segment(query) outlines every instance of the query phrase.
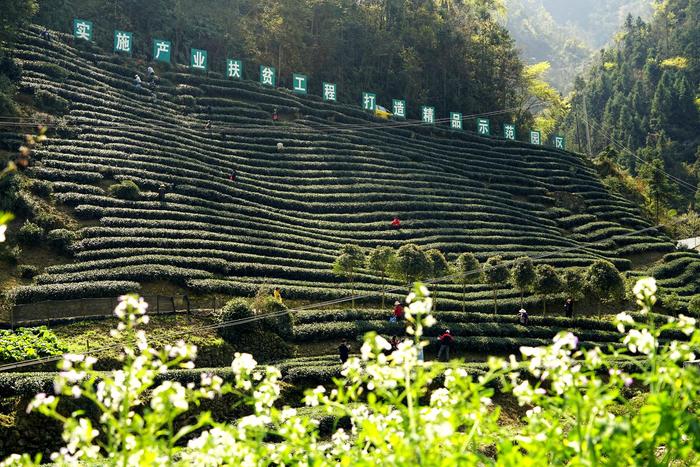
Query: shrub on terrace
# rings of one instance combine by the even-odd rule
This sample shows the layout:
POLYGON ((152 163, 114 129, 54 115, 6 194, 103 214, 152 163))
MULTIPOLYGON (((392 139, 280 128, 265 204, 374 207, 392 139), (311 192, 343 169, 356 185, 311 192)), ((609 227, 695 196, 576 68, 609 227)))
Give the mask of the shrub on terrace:
POLYGON ((421 248, 414 244, 405 244, 398 249, 392 272, 393 277, 410 286, 411 283, 425 278, 430 275, 431 263, 427 255, 421 248))
POLYGON ((69 107, 69 102, 65 99, 57 95, 47 91, 40 89, 35 91, 34 96, 34 100, 37 106, 41 109, 49 112, 61 114, 66 112, 69 107))
POLYGON ((49 245, 58 252, 64 254, 70 253, 70 248, 71 244, 79 239, 79 233, 65 229, 55 229, 50 231, 49 231, 46 237, 49 245))
MULTIPOLYGON (((447 275, 450 267, 442 252, 437 249, 431 249, 426 252, 426 255, 430 263, 430 272, 429 279, 437 279, 447 275)), ((437 305, 437 300, 438 286, 437 283, 433 286, 434 291, 433 296, 433 304, 435 309, 437 305)))
POLYGON ((27 264, 17 265, 17 274, 23 279, 31 279, 38 274, 38 268, 35 266, 27 264))
POLYGON ((534 289, 538 294, 542 296, 543 312, 543 316, 546 316, 546 308, 549 295, 559 292, 562 287, 562 282, 556 269, 550 265, 546 264, 537 265, 534 284, 534 289))
POLYGON ((114 196, 121 199, 134 201, 139 199, 141 195, 139 187, 133 181, 129 180, 124 180, 118 184, 114 184, 109 187, 109 192, 114 196))
POLYGON ((521 309, 524 305, 524 294, 531 289, 535 281, 536 276, 535 273, 535 268, 532 259, 528 257, 519 257, 512 263, 510 272, 512 285, 520 292, 520 303, 521 309))
POLYGON ((382 298, 381 305, 383 309, 385 306, 385 299, 386 279, 392 269, 394 261, 396 260, 396 253, 392 247, 378 247, 372 250, 371 250, 367 258, 367 268, 375 274, 380 276, 382 280, 382 298))
POLYGON ((696 295, 694 295, 690 300, 688 305, 688 309, 690 313, 696 316, 700 316, 700 294, 696 295))
POLYGON ((17 231, 17 240, 22 243, 26 245, 33 246, 40 244, 44 237, 44 230, 38 225, 29 221, 25 221, 21 228, 17 231))
MULTIPOLYGON (((253 318, 255 313, 248 302, 242 299, 234 299, 226 303, 226 305, 219 310, 216 316, 217 324, 222 325, 230 322, 248 318, 253 318)), ((241 334, 252 333, 257 333, 260 328, 259 322, 255 321, 254 322, 232 326, 225 326, 218 328, 218 333, 227 341, 231 343, 235 343, 240 340, 241 334)))
POLYGON ((496 314, 498 309, 497 302, 497 288, 507 282, 509 276, 509 272, 503 261, 502 257, 498 255, 488 258, 484 266, 483 272, 485 283, 491 285, 493 294, 494 308, 494 314, 496 314))
POLYGON ((365 253, 358 245, 349 244, 341 247, 338 256, 333 265, 333 272, 336 274, 347 278, 351 287, 352 305, 353 309, 355 305, 355 288, 355 275, 358 269, 364 265, 365 261, 365 253))
POLYGON ((469 284, 478 282, 481 277, 480 265, 478 259, 471 253, 462 253, 457 259, 452 267, 455 274, 455 282, 462 286, 462 312, 465 312, 466 304, 466 285, 469 284))
POLYGON ((567 268, 561 273, 562 287, 567 296, 572 298, 575 302, 583 299, 586 293, 586 289, 585 270, 581 268, 567 268))
POLYGON ((585 280, 588 288, 597 299, 598 316, 601 312, 602 303, 613 303, 623 299, 625 290, 624 281, 620 273, 610 262, 602 260, 596 260, 586 271, 585 280))

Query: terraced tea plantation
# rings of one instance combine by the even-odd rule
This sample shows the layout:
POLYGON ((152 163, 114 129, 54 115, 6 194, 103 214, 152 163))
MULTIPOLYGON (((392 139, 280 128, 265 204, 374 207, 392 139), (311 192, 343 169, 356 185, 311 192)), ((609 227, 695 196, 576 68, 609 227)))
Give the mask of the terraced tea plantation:
MULTIPOLYGON (((35 151, 31 177, 52 182, 55 199, 84 222, 73 245, 74 261, 46 268, 31 285, 17 290, 17 303, 54 299, 109 296, 157 281, 167 281, 195 294, 252 295, 262 283, 281 287, 285 298, 315 301, 349 296, 350 285, 331 271, 340 246, 352 242, 368 249, 384 245, 398 247, 407 242, 442 250, 450 261, 463 252, 473 252, 482 261, 496 253, 508 259, 526 255, 557 267, 586 266, 603 257, 623 271, 647 267, 675 249, 671 239, 653 229, 634 235, 635 231, 650 227, 633 205, 605 190, 592 166, 580 156, 550 148, 421 125, 401 127, 375 120, 355 106, 325 103, 317 96, 298 97, 287 91, 264 88, 253 82, 225 80, 214 72, 206 76, 175 67, 162 71, 157 93, 132 85, 134 73, 143 73, 147 65, 106 53, 88 43, 73 47, 71 37, 59 34, 49 43, 33 33, 26 36, 16 52, 24 70, 23 90, 69 104, 61 123, 45 145, 35 151), (132 201, 111 195, 108 186, 128 179, 140 187, 140 196, 132 201), (163 202, 159 199, 159 184, 168 186, 163 202), (400 230, 389 225, 396 215, 402 222, 400 230), (274 123, 270 115, 276 107, 282 118, 274 123)), ((663 269, 667 283, 685 301, 700 290, 693 274, 679 273, 700 267, 697 254, 673 253, 654 267, 663 269)), ((479 284, 468 286, 467 311, 477 313, 491 310, 491 288, 479 284)), ((364 270, 357 275, 356 292, 375 296, 365 301, 377 304, 382 279, 364 270)), ((443 283, 439 290, 442 309, 459 309, 461 286, 443 283)), ((499 293, 503 311, 511 314, 520 294, 506 285, 499 293)), ((494 322, 499 340, 522 334, 514 325, 494 322)), ((323 319, 299 317, 297 339, 323 319)), ((550 338, 552 329, 539 330, 537 322, 526 334, 531 339, 550 338)), ((461 335, 485 335, 473 322, 460 330, 461 335)), ((348 318, 343 325, 374 321, 374 315, 348 318)), ((606 329, 590 339, 611 341, 606 329)), ((335 337, 356 331, 329 332, 335 337)), ((335 323, 324 323, 318 327, 332 329, 335 323)))

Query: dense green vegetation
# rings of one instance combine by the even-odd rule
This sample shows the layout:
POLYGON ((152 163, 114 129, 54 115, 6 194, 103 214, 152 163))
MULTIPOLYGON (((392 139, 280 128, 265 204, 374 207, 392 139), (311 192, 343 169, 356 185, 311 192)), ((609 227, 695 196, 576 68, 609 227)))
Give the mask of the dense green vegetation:
MULTIPOLYGON (((697 181, 698 131, 700 124, 700 34, 697 26, 700 21, 700 3, 696 0, 667 0, 656 4, 654 16, 649 23, 629 16, 614 46, 601 52, 591 69, 576 82, 571 111, 561 126, 568 131, 569 140, 583 152, 587 153, 585 107, 588 113, 592 153, 597 154, 602 151, 605 158, 619 165, 640 181, 646 204, 654 215, 660 210, 662 216, 668 208, 685 208, 689 202, 694 202, 697 181), (663 173, 664 168, 675 178, 669 179, 663 173)), ((618 183, 614 183, 622 193, 625 189, 618 183)), ((625 183, 629 188, 635 182, 625 183)))
POLYGON ((59 355, 66 350, 65 346, 60 344, 55 334, 49 329, 45 327, 39 327, 37 328, 20 328, 14 331, 6 330, 0 330, 0 363, 7 363, 49 356, 59 355))
POLYGON ((518 95, 524 91, 520 62, 512 40, 506 31, 492 16, 498 1, 469 0, 460 2, 391 0, 375 0, 359 2, 352 0, 238 0, 227 2, 216 0, 183 0, 121 1, 118 7, 102 0, 42 0, 36 21, 62 32, 76 18, 94 19, 97 44, 111 48, 114 25, 134 33, 134 57, 151 56, 151 38, 165 38, 173 41, 175 63, 188 64, 190 46, 208 50, 211 70, 224 72, 226 58, 244 59, 244 75, 249 79, 258 79, 258 64, 273 65, 278 73, 278 85, 290 88, 292 73, 305 73, 310 77, 309 89, 320 95, 322 81, 337 83, 339 100, 358 103, 363 90, 378 94, 380 104, 391 108, 391 98, 407 99, 409 117, 418 116, 420 105, 434 105, 439 115, 447 116, 451 110, 467 114, 514 107, 518 95))
POLYGON ((596 52, 611 41, 628 14, 645 18, 651 13, 652 0, 587 0, 583 1, 539 0, 504 0, 505 12, 507 19, 506 25, 521 51, 521 55, 525 63, 548 62, 552 65, 545 78, 562 92, 567 93, 573 86, 576 74, 583 72, 584 68, 596 52))
MULTIPOLYGON (((312 300, 347 297, 350 290, 377 295, 387 284, 395 288, 419 276, 399 277, 358 261, 351 277, 334 273, 332 266, 340 247, 351 242, 367 250, 380 246, 398 247, 410 241, 425 250, 439 249, 451 263, 462 253, 473 253, 481 263, 498 254, 506 261, 523 256, 561 268, 587 266, 600 259, 610 260, 621 272, 631 270, 633 260, 647 266, 675 248, 666 236, 655 230, 633 235, 633 231, 650 226, 637 209, 621 197, 610 195, 589 163, 576 155, 543 147, 416 125, 404 129, 378 124, 355 106, 322 103, 318 98, 262 88, 257 83, 194 75, 180 68, 158 70, 162 78, 157 97, 131 84, 135 63, 103 52, 89 44, 75 44, 57 32, 49 44, 34 31, 24 35, 15 52, 24 70, 23 93, 34 97, 39 90, 71 102, 70 109, 48 144, 35 149, 29 174, 38 192, 89 225, 76 229, 75 221, 52 222, 58 214, 48 214, 25 229, 26 241, 45 235, 50 244, 74 255, 74 261, 41 269, 31 285, 16 289, 16 302, 110 295, 162 279, 200 293, 252 296, 262 283, 281 285, 285 297, 312 300), (285 120, 274 124, 269 116, 276 107, 285 120), (161 182, 169 187, 162 203, 157 192, 161 182), (403 219, 400 230, 388 225, 395 215, 403 219), (239 173, 235 184, 227 178, 233 168, 239 173), (361 125, 362 129, 343 129, 343 124, 361 125), (206 120, 214 122, 211 132, 203 127, 206 120)), ((440 304, 446 308, 462 306, 463 291, 469 311, 493 310, 494 294, 501 312, 512 313, 521 293, 507 279, 484 285, 455 282, 439 286, 440 304)), ((682 305, 700 290, 690 276, 672 283, 682 305)))

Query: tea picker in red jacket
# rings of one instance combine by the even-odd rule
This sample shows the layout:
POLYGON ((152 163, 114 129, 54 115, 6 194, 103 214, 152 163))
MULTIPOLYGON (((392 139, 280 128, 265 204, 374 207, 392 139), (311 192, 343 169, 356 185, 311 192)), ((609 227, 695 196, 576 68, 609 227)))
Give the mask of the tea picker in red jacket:
POLYGON ((454 343, 454 339, 449 329, 447 329, 442 335, 437 338, 440 344, 438 355, 438 361, 450 361, 450 351, 454 343))
POLYGON ((400 228, 401 223, 399 218, 398 217, 394 217, 393 221, 391 223, 392 226, 396 228, 400 228))

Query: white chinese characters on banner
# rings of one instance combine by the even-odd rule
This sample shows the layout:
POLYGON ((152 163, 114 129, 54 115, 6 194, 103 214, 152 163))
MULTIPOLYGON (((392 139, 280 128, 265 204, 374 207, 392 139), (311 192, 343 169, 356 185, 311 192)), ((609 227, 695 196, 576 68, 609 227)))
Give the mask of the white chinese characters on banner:
POLYGON ((324 82, 323 85, 323 99, 326 101, 336 101, 337 97, 336 96, 336 85, 333 83, 328 83, 324 82))
POLYGON ((434 107, 423 106, 421 112, 422 118, 422 122, 431 124, 434 123, 435 119, 435 111, 434 107))
POLYGON ((461 129, 463 128, 462 119, 462 114, 460 113, 452 112, 450 115, 450 127, 453 129, 461 129))

